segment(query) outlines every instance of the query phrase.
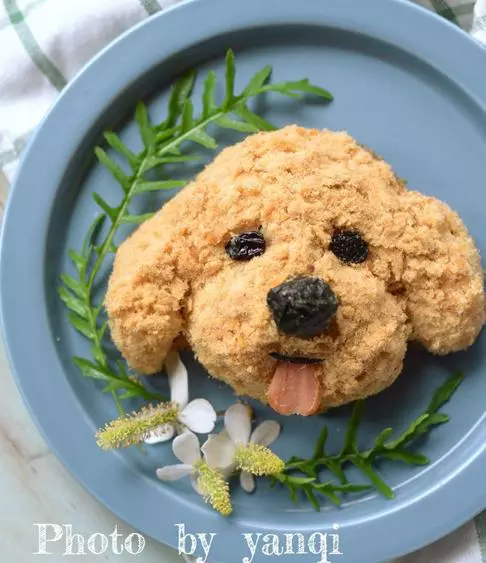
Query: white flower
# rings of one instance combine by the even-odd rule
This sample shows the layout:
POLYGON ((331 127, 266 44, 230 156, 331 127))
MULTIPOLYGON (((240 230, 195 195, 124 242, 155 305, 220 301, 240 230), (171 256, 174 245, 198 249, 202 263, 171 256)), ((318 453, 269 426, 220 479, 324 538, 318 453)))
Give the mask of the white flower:
POLYGON ((173 465, 169 465, 156 470, 157 475, 161 480, 168 481, 174 481, 188 475, 195 475, 198 465, 201 461, 200 443, 198 437, 193 433, 188 431, 176 437, 173 441, 172 446, 174 455, 183 463, 173 465))
POLYGON ((171 402, 177 405, 179 409, 176 424, 165 424, 153 429, 150 433, 149 437, 145 439, 145 443, 151 445, 169 440, 177 433, 180 434, 188 429, 196 433, 208 433, 213 430, 217 418, 217 414, 211 404, 205 399, 200 398, 189 402, 188 391, 188 377, 187 370, 176 351, 171 351, 167 356, 165 363, 165 368, 168 376, 171 395, 171 402))
POLYGON ((219 512, 224 515, 229 515, 232 510, 229 488, 224 476, 221 472, 209 465, 208 462, 203 460, 201 456, 200 445, 198 437, 190 431, 187 431, 176 437, 172 443, 173 453, 182 463, 168 466, 157 469, 156 473, 158 478, 164 481, 174 481, 186 476, 190 476, 196 491, 219 512))
MULTIPOLYGON (((261 455, 264 449, 250 446, 254 445, 267 447, 278 438, 280 431, 280 425, 275 421, 267 420, 258 425, 251 433, 251 417, 249 409, 242 404, 235 404, 226 411, 224 419, 225 430, 219 434, 210 436, 202 448, 205 459, 210 466, 217 468, 226 475, 233 473, 238 468, 238 453, 248 451, 257 452, 257 457, 261 455)), ((255 487, 255 481, 252 473, 242 469, 240 475, 240 484, 245 491, 252 492, 255 487)), ((259 470, 254 458, 250 465, 254 465, 253 474, 265 474, 259 470)))

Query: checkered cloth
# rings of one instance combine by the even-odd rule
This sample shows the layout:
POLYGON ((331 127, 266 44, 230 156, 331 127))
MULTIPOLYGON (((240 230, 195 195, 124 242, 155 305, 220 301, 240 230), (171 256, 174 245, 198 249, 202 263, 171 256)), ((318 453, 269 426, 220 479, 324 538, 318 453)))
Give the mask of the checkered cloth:
MULTIPOLYGON (((178 0, 0 0, 0 213, 7 196, 8 186, 28 138, 59 93, 83 65, 103 47, 127 28, 178 0)), ((437 543, 394 563, 486 563, 486 512, 469 524, 437 543)), ((469 31, 480 41, 486 43, 486 0, 456 0, 416 0, 445 18, 469 31)), ((173 562, 182 561, 174 551, 173 562)))

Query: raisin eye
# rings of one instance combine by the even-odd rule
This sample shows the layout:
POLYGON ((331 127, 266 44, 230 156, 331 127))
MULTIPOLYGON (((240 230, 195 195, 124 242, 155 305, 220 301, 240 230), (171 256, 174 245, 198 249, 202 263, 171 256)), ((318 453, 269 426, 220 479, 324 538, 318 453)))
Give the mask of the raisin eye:
POLYGON ((368 255, 368 245, 367 243, 358 232, 349 230, 350 231, 339 231, 334 233, 331 240, 330 249, 341 262, 348 263, 353 263, 357 264, 365 261, 368 255))
POLYGON ((225 249, 228 255, 233 259, 239 261, 248 261, 255 257, 262 255, 264 252, 266 247, 265 240, 262 233, 257 231, 250 231, 234 236, 226 245, 225 249))

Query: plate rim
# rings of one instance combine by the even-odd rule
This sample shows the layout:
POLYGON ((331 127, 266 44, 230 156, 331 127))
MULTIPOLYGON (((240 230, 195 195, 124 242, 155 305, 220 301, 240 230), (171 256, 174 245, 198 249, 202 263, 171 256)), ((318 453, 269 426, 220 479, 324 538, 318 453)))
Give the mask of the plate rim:
MULTIPOLYGON (((106 110, 110 102, 126 84, 133 82, 164 58, 217 33, 236 31, 245 26, 288 24, 335 25, 374 35, 419 53, 428 62, 454 78, 482 107, 486 108, 486 84, 468 69, 486 61, 486 50, 462 30, 422 7, 405 0, 369 0, 359 3, 347 0, 324 3, 320 0, 308 0, 298 5, 291 0, 246 0, 244 4, 223 0, 185 0, 131 28, 106 47, 80 71, 59 97, 30 141, 15 175, 2 226, 0 257, 0 299, 3 335, 7 357, 18 387, 34 421, 52 450, 72 475, 96 498, 116 515, 142 532, 172 547, 176 547, 175 535, 169 526, 162 530, 129 513, 132 500, 137 505, 138 487, 130 488, 124 503, 117 500, 117 488, 105 478, 95 485, 90 471, 84 471, 79 455, 72 455, 72 438, 56 425, 49 404, 49 394, 37 386, 33 374, 41 356, 47 365, 56 364, 55 345, 43 328, 48 320, 44 292, 45 243, 51 211, 59 183, 75 149, 84 138, 83 129, 72 131, 65 127, 69 141, 61 155, 62 168, 42 173, 51 191, 43 188, 34 195, 32 187, 46 155, 46 141, 52 140, 71 107, 83 97, 83 90, 97 77, 105 75, 109 78, 94 95, 96 103, 87 111, 91 119, 106 110), (159 44, 159 53, 151 53, 137 65, 126 65, 116 76, 109 66, 123 54, 144 53, 143 48, 159 44), (31 202, 29 227, 38 239, 29 239, 22 230, 19 219, 25 214, 24 200, 27 196, 31 202), (19 241, 37 249, 36 259, 28 265, 18 257, 19 241), (26 327, 17 313, 29 304, 43 303, 37 310, 28 310, 31 322, 26 327), (200 22, 183 36, 176 30, 190 18, 200 22), (218 22, 212 22, 207 16, 208 5, 218 6, 218 22), (23 353, 22 344, 26 339, 40 355, 23 353), (165 43, 161 48, 157 30, 164 25, 165 43), (412 40, 407 37, 408 22, 417 31, 412 40), (468 59, 468 66, 456 62, 468 59), (447 58, 447 52, 454 52, 454 57, 447 58), (28 290, 23 300, 18 295, 28 290), (40 276, 43 284, 36 283, 40 276)), ((374 561, 396 557, 415 550, 451 532, 486 507, 486 494, 458 500, 452 492, 458 487, 470 488, 470 482, 482 482, 482 466, 486 458, 486 445, 478 434, 480 428, 486 431, 486 422, 484 416, 470 433, 479 444, 468 460, 419 500, 421 512, 426 511, 430 524, 426 531, 413 528, 413 533, 401 534, 391 546, 371 545, 368 557, 374 561), (449 503, 454 496, 455 515, 444 520, 441 505, 449 503)), ((133 472, 133 468, 118 455, 108 456, 99 451, 93 439, 93 429, 66 378, 55 380, 64 402, 56 413, 72 419, 74 409, 83 452, 102 474, 112 467, 133 472)), ((206 529, 211 526, 226 534, 225 546, 240 537, 238 526, 209 515, 202 509, 196 509, 168 487, 164 487, 164 494, 173 504, 175 521, 182 521, 189 506, 206 529)), ((387 512, 386 528, 402 527, 414 524, 414 516, 410 515, 410 506, 397 504, 387 512)), ((383 526, 381 513, 379 518, 372 518, 349 530, 354 536, 348 543, 370 536, 369 526, 383 526)), ((215 547, 216 560, 226 560, 227 552, 215 547)), ((257 517, 254 525, 244 527, 247 532, 261 531, 257 517)), ((156 484, 137 473, 137 478, 146 484, 148 490, 156 484)), ((60 363, 53 372, 53 377, 60 376, 63 371, 60 363)))

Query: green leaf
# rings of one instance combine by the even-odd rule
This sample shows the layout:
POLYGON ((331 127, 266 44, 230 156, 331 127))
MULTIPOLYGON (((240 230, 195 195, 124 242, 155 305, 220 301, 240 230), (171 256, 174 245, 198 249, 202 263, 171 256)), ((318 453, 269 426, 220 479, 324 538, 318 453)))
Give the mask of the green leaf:
POLYGON ((151 218, 156 214, 154 213, 144 213, 146 214, 134 215, 127 214, 121 217, 121 223, 128 224, 138 224, 142 223, 151 218))
POLYGON ((306 460, 294 459, 294 461, 292 461, 293 457, 286 463, 285 468, 285 470, 288 471, 295 470, 299 470, 308 463, 306 460))
POLYGON ((317 479, 317 472, 315 466, 316 465, 311 462, 310 462, 303 464, 301 470, 303 472, 307 475, 314 480, 317 479))
POLYGON ((384 444, 384 448, 388 450, 392 450, 407 443, 416 437, 418 429, 422 423, 430 417, 430 415, 426 413, 414 420, 404 432, 397 438, 384 444))
POLYGON ((93 191, 92 196, 94 200, 97 204, 106 214, 111 220, 113 223, 117 220, 120 209, 119 207, 112 207, 97 193, 93 191))
POLYGON ((119 390, 126 392, 130 391, 132 397, 138 396, 146 398, 149 400, 153 399, 152 395, 143 388, 138 386, 130 381, 119 378, 106 367, 99 366, 88 361, 88 364, 79 366, 84 376, 103 380, 109 383, 103 388, 103 392, 111 392, 119 390))
POLYGON ((355 453, 357 450, 357 433, 359 425, 361 421, 364 408, 364 400, 357 400, 354 405, 351 418, 349 421, 341 456, 347 453, 355 453))
POLYGON ((133 193, 137 194, 155 191, 163 190, 167 190, 176 188, 180 188, 186 185, 186 181, 172 180, 165 180, 163 181, 141 182, 137 183, 133 193))
POLYGON ((79 274, 84 270, 86 263, 86 258, 74 250, 69 250, 68 253, 69 258, 70 258, 79 274))
POLYGON ((315 85, 311 84, 308 79, 303 80, 299 81, 295 84, 295 89, 301 92, 317 96, 325 99, 330 101, 333 100, 333 95, 327 90, 315 85))
POLYGON ((165 129, 157 132, 156 137, 156 142, 157 152, 164 148, 164 142, 168 141, 173 142, 176 133, 179 134, 179 127, 172 127, 174 128, 165 129))
POLYGON ((146 105, 142 102, 138 102, 135 113, 135 119, 137 123, 139 128, 140 134, 144 147, 148 149, 156 142, 156 136, 155 131, 151 126, 146 105))
POLYGON ((271 478, 278 480, 280 483, 285 484, 288 482, 288 475, 287 475, 283 473, 279 473, 271 476, 273 477, 271 478))
POLYGON ((225 92, 225 96, 223 104, 223 108, 226 109, 230 106, 234 98, 234 87, 236 70, 235 67, 235 59, 233 51, 230 49, 227 50, 226 59, 225 81, 226 85, 225 92))
POLYGON ((104 136, 108 144, 117 152, 126 158, 130 166, 133 170, 137 168, 140 162, 139 157, 133 152, 127 146, 116 133, 110 131, 104 132, 104 136))
POLYGON ((98 331, 98 338, 100 342, 103 338, 105 334, 106 330, 108 326, 108 321, 105 321, 101 326, 98 331))
POLYGON ((82 372, 83 376, 106 381, 112 381, 112 377, 108 369, 103 368, 84 358, 78 357, 74 357, 74 361, 77 366, 82 372))
POLYGON ((89 314, 89 309, 85 302, 81 298, 74 294, 65 287, 61 285, 58 289, 58 293, 61 299, 67 308, 76 314, 83 319, 86 319, 89 314))
POLYGON ((287 89, 280 84, 270 84, 272 85, 268 85, 268 90, 267 87, 261 90, 266 91, 271 91, 276 92, 287 97, 297 100, 301 100, 303 96, 302 95, 301 93, 292 91, 287 89))
POLYGON ((393 432, 393 428, 389 427, 387 428, 386 428, 379 434, 375 440, 373 449, 377 450, 382 448, 387 439, 388 439, 393 432))
POLYGON ((116 180, 125 191, 127 190, 130 184, 130 179, 116 162, 110 158, 104 150, 99 147, 95 147, 95 153, 99 161, 109 170, 116 180))
POLYGON ((315 447, 313 456, 313 460, 316 460, 324 455, 325 444, 327 440, 328 436, 328 427, 324 426, 320 433, 315 447))
POLYGON ((260 92, 271 91, 294 98, 299 98, 301 97, 300 93, 314 95, 330 101, 333 100, 332 94, 326 90, 310 83, 308 79, 304 79, 296 81, 286 81, 273 84, 269 84, 261 88, 260 92))
POLYGON ((326 485, 315 485, 314 488, 327 497, 331 502, 337 506, 341 506, 342 502, 339 496, 338 497, 333 489, 333 488, 326 485))
POLYGON ((220 127, 246 133, 251 133, 259 131, 259 128, 252 124, 244 121, 238 121, 231 118, 225 115, 223 115, 214 122, 220 127))
POLYGON ((331 484, 334 490, 343 493, 355 493, 369 491, 372 487, 368 485, 355 485, 351 484, 337 485, 331 484))
POLYGON ((342 485, 347 484, 348 482, 347 478, 343 469, 340 462, 336 460, 327 459, 321 460, 318 460, 318 463, 327 467, 339 480, 342 485))
POLYGON ((148 170, 157 166, 165 164, 182 163, 201 160, 199 155, 181 155, 179 156, 175 155, 173 156, 153 156, 148 158, 145 170, 148 170))
POLYGON ((171 89, 168 106, 168 118, 163 122, 162 127, 164 129, 170 128, 174 126, 182 110, 187 99, 188 99, 192 92, 196 76, 196 70, 191 69, 178 80, 171 89))
POLYGON ((187 99, 184 104, 182 114, 181 133, 185 133, 191 129, 194 125, 193 110, 193 105, 190 99, 187 99))
POLYGON ((431 414, 436 412, 449 401, 459 386, 463 382, 464 377, 463 373, 457 372, 450 377, 445 383, 438 388, 433 397, 428 407, 426 412, 431 413, 431 414))
POLYGON ((98 345, 94 344, 92 347, 92 353, 93 357, 98 364, 103 365, 105 364, 106 360, 102 351, 98 345))
POLYGON ((102 388, 102 392, 105 393, 111 392, 112 393, 120 389, 120 386, 118 381, 109 379, 111 380, 108 381, 110 381, 106 386, 102 388))
POLYGON ((396 449, 379 454, 384 458, 409 464, 414 465, 426 465, 429 463, 429 459, 425 456, 420 454, 415 454, 406 450, 396 449))
POLYGON ((393 491, 381 478, 373 469, 369 461, 356 457, 353 461, 354 465, 365 475, 366 475, 380 493, 384 496, 389 499, 393 499, 395 497, 395 493, 393 491))
POLYGON ((302 485, 311 483, 315 481, 315 478, 309 477, 300 477, 288 476, 287 479, 288 482, 293 484, 296 485, 302 485))
POLYGON ((122 360, 117 360, 117 362, 116 362, 120 377, 126 380, 130 379, 129 378, 129 375, 126 369, 125 365, 122 360))
POLYGON ((342 501, 339 496, 334 493, 333 491, 329 490, 323 490, 319 492, 324 495, 336 506, 341 506, 342 502, 342 501))
POLYGON ((86 298, 86 290, 83 284, 71 276, 63 272, 60 277, 63 284, 77 296, 81 298, 86 298))
POLYGON ((427 419, 423 420, 417 428, 416 434, 418 436, 427 432, 434 426, 440 425, 449 421, 449 416, 443 413, 431 413, 427 419))
POLYGON ((140 392, 138 390, 134 389, 131 389, 126 391, 120 395, 119 396, 120 399, 123 400, 140 396, 140 392))
POLYGON ((214 110, 216 106, 215 101, 215 90, 217 82, 216 72, 210 70, 204 83, 204 89, 202 98, 203 102, 203 110, 202 115, 203 119, 208 118, 214 110))
POLYGON ((215 139, 209 135, 202 129, 198 129, 191 133, 187 138, 192 141, 197 143, 209 149, 213 149, 217 147, 217 144, 215 139))
POLYGON ((82 247, 82 252, 83 256, 87 256, 86 255, 88 248, 96 244, 97 238, 104 224, 106 217, 107 216, 103 214, 98 214, 92 222, 86 234, 82 247))
POLYGON ((320 512, 320 505, 315 495, 312 490, 309 486, 307 486, 303 488, 306 496, 314 508, 317 512, 320 512))
POLYGON ((249 96, 254 95, 260 92, 261 88, 267 83, 271 76, 272 70, 271 66, 267 65, 256 73, 245 88, 242 93, 245 96, 249 96))
POLYGON ((261 131, 271 131, 276 130, 275 126, 253 112, 247 107, 244 105, 240 105, 233 111, 246 122, 254 126, 261 131))
MULTIPOLYGON (((119 416, 126 416, 127 414, 122 405, 116 392, 117 391, 113 391, 112 394, 115 404, 119 416)), ((141 452, 143 450, 140 445, 141 452)))
POLYGON ((68 319, 72 326, 83 335, 89 339, 94 340, 95 336, 93 329, 90 324, 86 320, 71 312, 68 315, 68 319))

